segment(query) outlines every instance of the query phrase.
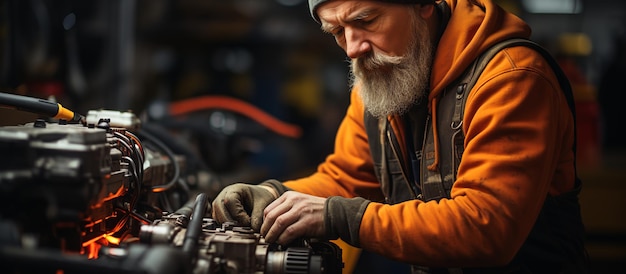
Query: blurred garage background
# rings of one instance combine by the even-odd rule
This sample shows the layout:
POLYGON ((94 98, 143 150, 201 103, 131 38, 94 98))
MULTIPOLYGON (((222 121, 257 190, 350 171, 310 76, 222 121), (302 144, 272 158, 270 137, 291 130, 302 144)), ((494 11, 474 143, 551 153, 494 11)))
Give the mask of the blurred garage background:
MULTIPOLYGON (((53 0, 0 0, 0 87, 2 91, 55 100, 80 113, 93 109, 130 110, 145 120, 163 124, 192 142, 202 161, 226 182, 244 181, 255 182, 269 177, 284 179, 309 173, 331 151, 334 133, 348 102, 348 64, 343 53, 310 17, 305 0, 53 0)), ((621 132, 621 104, 626 101, 626 86, 621 81, 626 75, 626 1, 619 0, 499 0, 499 4, 526 20, 533 27, 533 39, 550 49, 559 59, 575 89, 579 123, 579 168, 585 187, 581 195, 582 210, 588 232, 588 247, 595 266, 601 269, 626 268, 626 143, 621 132)), ((22 123, 33 119, 32 114, 0 108, 0 126, 22 123)))

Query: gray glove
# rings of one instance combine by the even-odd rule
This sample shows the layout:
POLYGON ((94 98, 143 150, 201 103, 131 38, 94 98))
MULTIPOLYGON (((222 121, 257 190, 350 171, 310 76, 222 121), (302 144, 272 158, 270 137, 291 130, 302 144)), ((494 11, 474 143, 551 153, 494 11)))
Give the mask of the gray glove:
POLYGON ((238 183, 227 186, 221 191, 213 201, 212 206, 212 217, 220 223, 229 222, 234 222, 240 226, 249 226, 255 231, 259 232, 263 219, 263 209, 288 189, 275 180, 269 180, 259 185, 254 185, 242 183, 238 183), (268 189, 269 188, 274 190, 274 194, 268 189))

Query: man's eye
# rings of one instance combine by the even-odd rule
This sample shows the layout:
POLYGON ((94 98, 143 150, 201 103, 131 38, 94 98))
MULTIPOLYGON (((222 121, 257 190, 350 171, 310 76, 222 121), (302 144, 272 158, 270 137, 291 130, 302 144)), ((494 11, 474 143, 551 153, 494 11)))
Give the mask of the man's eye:
POLYGON ((335 26, 335 27, 328 29, 326 32, 336 37, 343 34, 344 28, 339 26, 335 26))
POLYGON ((344 29, 342 28, 338 28, 340 29, 336 29, 331 32, 331 33, 333 36, 338 37, 342 36, 344 32, 344 29))
POLYGON ((372 20, 359 20, 355 22, 361 27, 365 27, 369 25, 374 21, 372 20))

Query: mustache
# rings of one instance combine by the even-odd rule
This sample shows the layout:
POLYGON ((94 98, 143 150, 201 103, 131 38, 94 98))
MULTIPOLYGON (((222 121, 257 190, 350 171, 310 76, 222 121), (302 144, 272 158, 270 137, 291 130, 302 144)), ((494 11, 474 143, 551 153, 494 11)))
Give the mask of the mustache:
POLYGON ((362 70, 369 71, 382 68, 394 66, 402 63, 405 58, 404 56, 391 56, 386 54, 380 53, 371 52, 363 56, 352 60, 355 71, 360 71, 362 70))

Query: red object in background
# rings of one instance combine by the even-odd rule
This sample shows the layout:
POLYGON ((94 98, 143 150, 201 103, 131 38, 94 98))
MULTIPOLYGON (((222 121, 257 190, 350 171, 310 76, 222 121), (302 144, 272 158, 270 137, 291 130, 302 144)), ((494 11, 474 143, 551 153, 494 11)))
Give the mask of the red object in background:
POLYGON ((602 162, 601 143, 600 112, 600 107, 597 101, 596 88, 589 83, 573 58, 561 57, 558 61, 562 69, 570 81, 575 101, 576 114, 577 124, 577 167, 585 169, 593 169, 599 167, 602 162))
POLYGON ((61 82, 53 81, 48 81, 44 82, 31 82, 26 85, 28 90, 29 94, 35 94, 41 98, 47 98, 51 96, 60 97, 64 96, 64 87, 61 82))
POLYGON ((291 138, 299 138, 302 134, 302 129, 298 126, 284 122, 272 116, 266 112, 242 100, 225 96, 213 95, 207 95, 183 100, 171 103, 169 107, 169 113, 173 116, 183 115, 187 113, 210 109, 226 109, 245 116, 255 121, 276 133, 291 138))
POLYGON ((595 101, 576 101, 577 131, 578 136, 577 143, 577 165, 582 168, 595 168, 601 165, 601 140, 599 124, 600 116, 600 109, 598 103, 595 101))

